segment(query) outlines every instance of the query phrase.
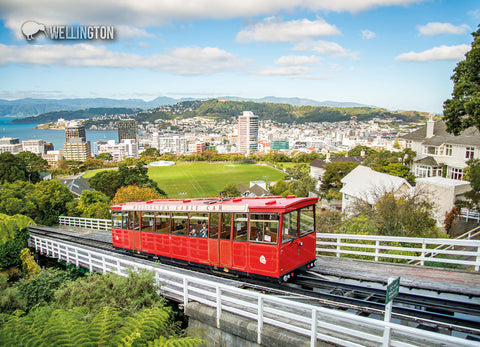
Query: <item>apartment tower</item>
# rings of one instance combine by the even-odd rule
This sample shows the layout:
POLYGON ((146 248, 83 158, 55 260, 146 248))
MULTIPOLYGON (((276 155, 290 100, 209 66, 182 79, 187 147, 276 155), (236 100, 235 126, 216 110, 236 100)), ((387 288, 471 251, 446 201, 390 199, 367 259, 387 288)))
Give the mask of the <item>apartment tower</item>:
POLYGON ((258 151, 258 116, 254 115, 252 111, 243 111, 242 115, 238 116, 238 136, 237 149, 239 153, 247 155, 258 151))

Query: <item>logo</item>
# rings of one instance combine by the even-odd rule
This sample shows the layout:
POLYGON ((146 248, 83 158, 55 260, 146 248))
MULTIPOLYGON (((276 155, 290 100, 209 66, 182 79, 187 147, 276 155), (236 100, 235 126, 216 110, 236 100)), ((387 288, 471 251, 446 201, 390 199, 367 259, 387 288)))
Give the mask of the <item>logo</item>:
POLYGON ((36 39, 40 32, 44 34, 46 38, 56 41, 65 40, 115 40, 115 29, 113 26, 99 25, 82 25, 78 26, 62 25, 55 25, 47 26, 44 24, 33 21, 28 21, 22 24, 21 30, 28 42, 36 39))
POLYGON ((265 265, 267 261, 266 260, 265 256, 263 255, 261 255, 259 259, 260 263, 264 264, 265 265))
POLYGON ((22 25, 21 29, 23 34, 26 38, 29 41, 34 39, 37 34, 41 31, 46 35, 46 29, 45 25, 34 21, 27 21, 22 25))

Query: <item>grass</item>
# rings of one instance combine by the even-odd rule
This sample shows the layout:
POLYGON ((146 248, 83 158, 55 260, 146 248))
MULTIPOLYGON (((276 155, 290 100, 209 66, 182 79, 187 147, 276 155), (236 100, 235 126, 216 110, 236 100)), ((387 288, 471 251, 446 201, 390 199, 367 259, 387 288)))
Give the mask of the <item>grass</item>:
MULTIPOLYGON (((218 192, 223 190, 228 185, 241 183, 249 187, 249 182, 253 180, 276 181, 285 178, 283 173, 268 166, 249 164, 221 163, 202 163, 204 162, 187 163, 177 162, 176 165, 165 167, 148 167, 148 173, 150 178, 158 183, 159 187, 165 191, 170 198, 183 198, 188 197, 192 198, 209 197, 216 196, 218 192)), ((87 172, 83 177, 90 178, 101 170, 87 172)))

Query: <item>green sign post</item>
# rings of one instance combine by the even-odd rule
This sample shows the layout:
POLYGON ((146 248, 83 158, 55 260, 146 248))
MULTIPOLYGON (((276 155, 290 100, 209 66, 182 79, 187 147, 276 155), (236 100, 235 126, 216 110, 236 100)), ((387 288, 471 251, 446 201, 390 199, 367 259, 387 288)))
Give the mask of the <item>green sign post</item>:
POLYGON ((385 325, 383 339, 383 347, 387 347, 390 346, 390 329, 391 331, 390 325, 391 315, 393 303, 393 299, 399 294, 400 282, 400 277, 394 278, 396 277, 392 277, 388 279, 388 284, 386 289, 385 308, 384 321, 385 325))
POLYGON ((390 280, 389 282, 386 291, 385 305, 386 305, 390 302, 399 294, 400 282, 400 277, 398 277, 390 283, 390 280))

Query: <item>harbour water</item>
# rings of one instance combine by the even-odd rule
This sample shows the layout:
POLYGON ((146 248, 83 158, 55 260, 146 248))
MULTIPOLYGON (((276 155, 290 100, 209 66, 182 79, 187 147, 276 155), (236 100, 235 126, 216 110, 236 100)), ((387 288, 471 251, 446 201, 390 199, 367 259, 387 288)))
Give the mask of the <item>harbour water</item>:
MULTIPOLYGON (((0 138, 5 137, 19 138, 20 142, 24 140, 41 139, 53 143, 55 150, 62 149, 65 141, 65 132, 62 130, 52 130, 48 129, 44 130, 34 128, 40 123, 11 123, 11 121, 18 117, 0 117, 0 138)), ((101 140, 105 141, 110 140, 114 140, 118 141, 118 133, 114 130, 105 130, 91 131, 87 130, 86 135, 87 141, 90 141, 93 148, 93 142, 97 140, 101 140)))

